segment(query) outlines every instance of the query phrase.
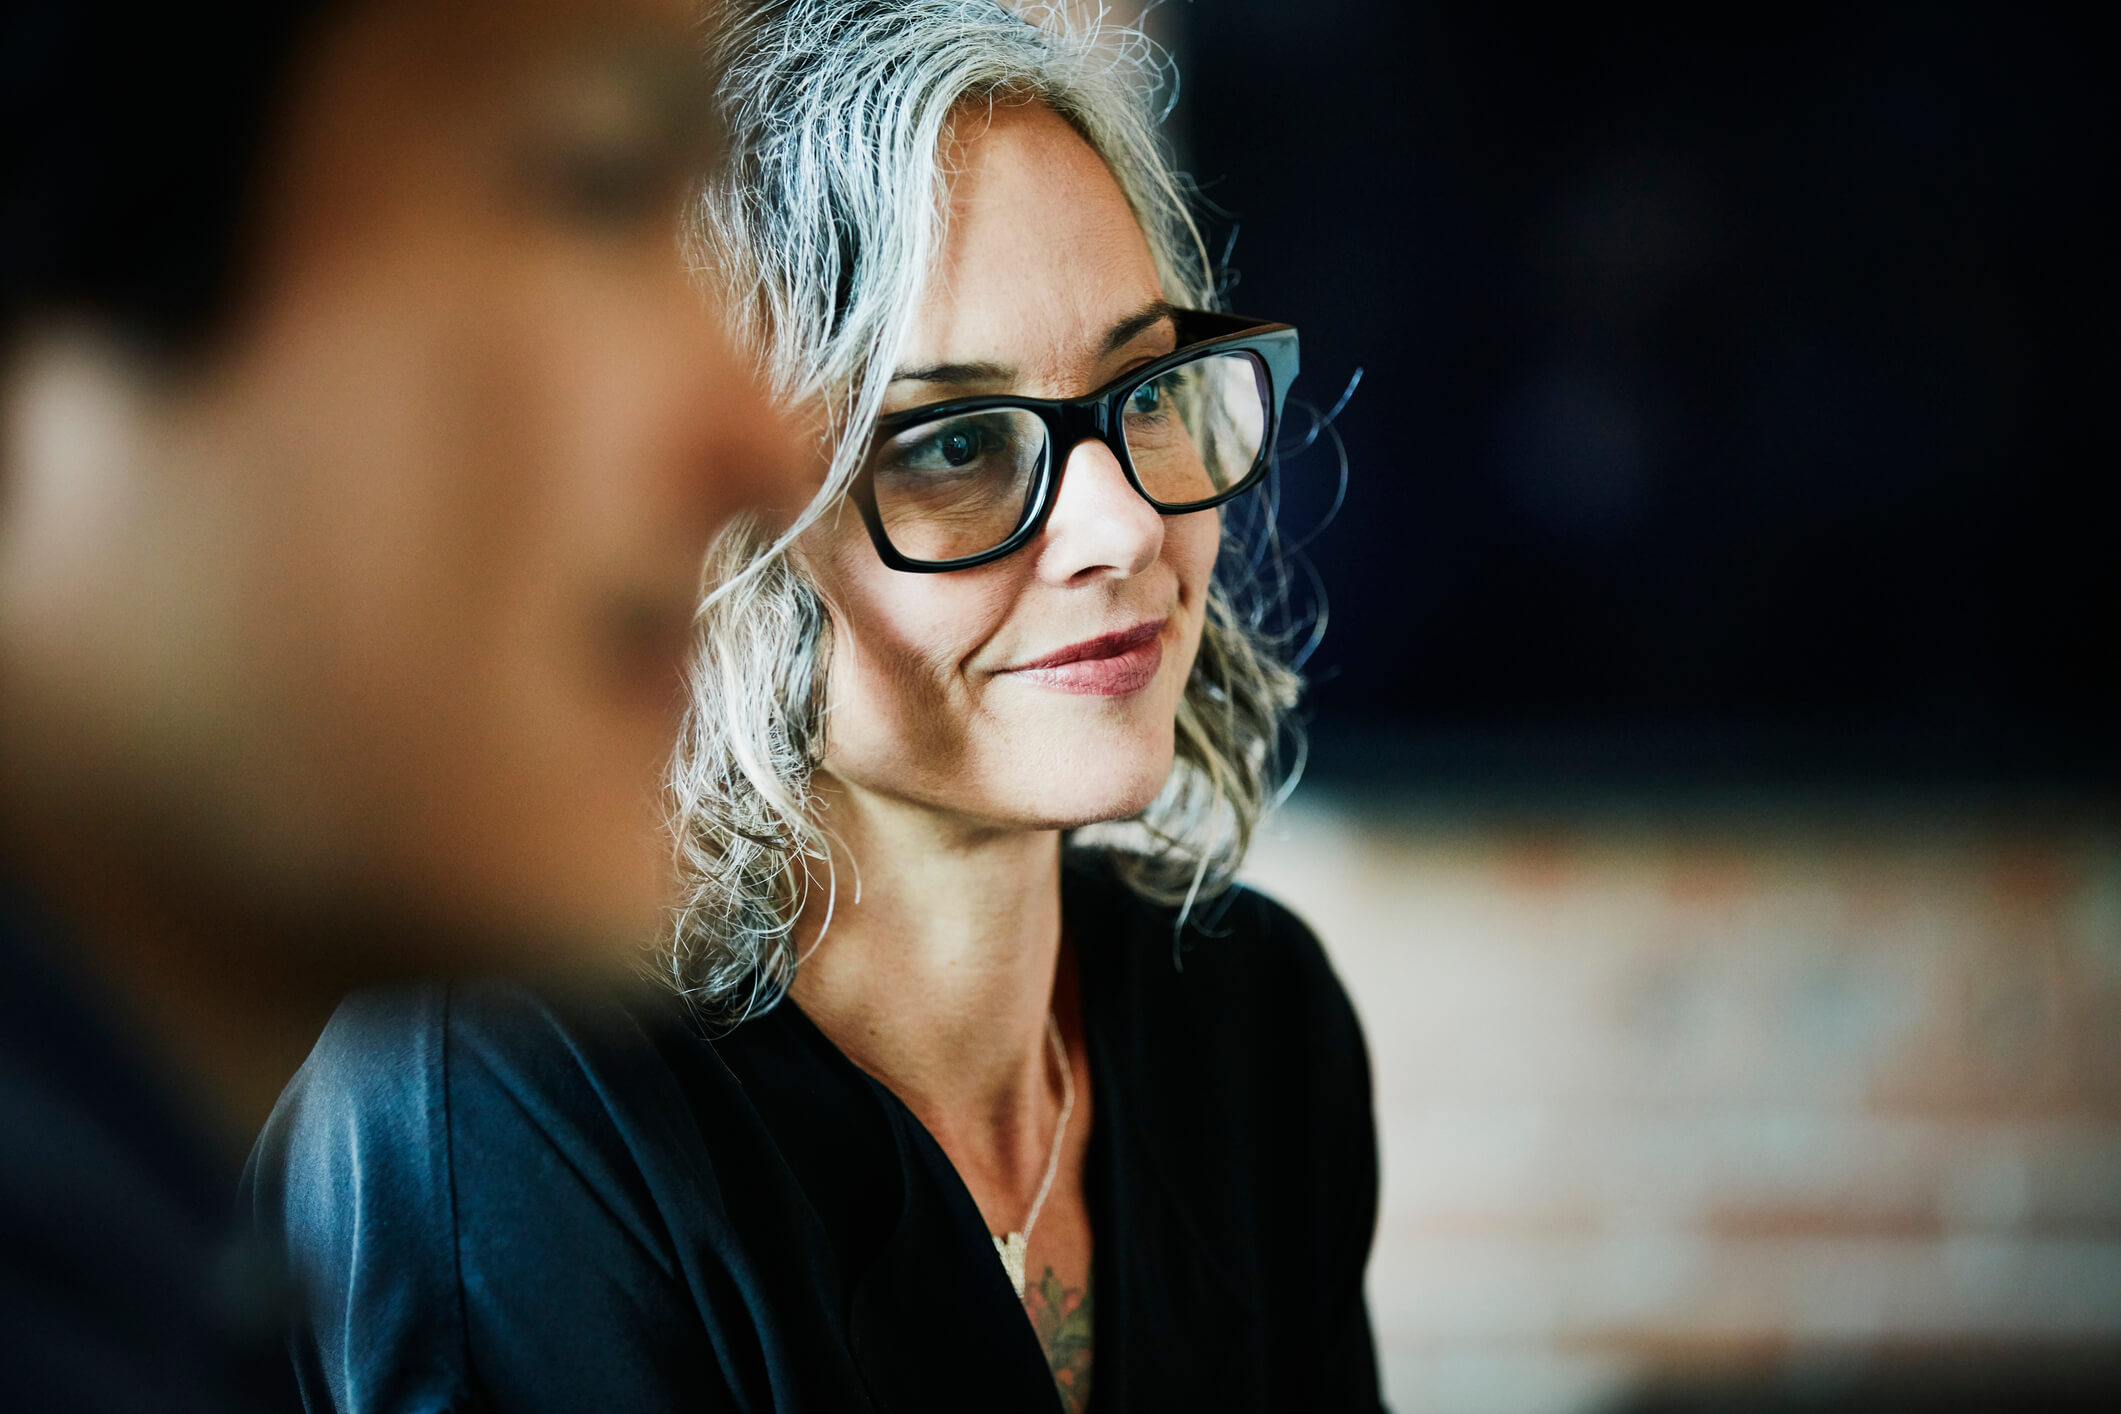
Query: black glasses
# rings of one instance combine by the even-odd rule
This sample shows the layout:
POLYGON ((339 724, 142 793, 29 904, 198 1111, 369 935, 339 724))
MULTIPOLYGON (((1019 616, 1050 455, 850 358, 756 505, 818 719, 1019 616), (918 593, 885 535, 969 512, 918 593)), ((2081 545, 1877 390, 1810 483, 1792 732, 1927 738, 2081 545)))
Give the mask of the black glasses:
POLYGON ((1203 311, 1174 311, 1180 348, 1079 399, 1044 399, 998 395, 953 400, 879 418, 868 456, 849 490, 886 565, 907 572, 938 572, 974 567, 1008 555, 1035 537, 1052 509, 1065 463, 1076 446, 1093 436, 1109 447, 1133 488, 1162 514, 1184 514, 1213 507, 1257 485, 1268 471, 1287 388, 1298 372, 1298 333, 1292 326, 1203 311))

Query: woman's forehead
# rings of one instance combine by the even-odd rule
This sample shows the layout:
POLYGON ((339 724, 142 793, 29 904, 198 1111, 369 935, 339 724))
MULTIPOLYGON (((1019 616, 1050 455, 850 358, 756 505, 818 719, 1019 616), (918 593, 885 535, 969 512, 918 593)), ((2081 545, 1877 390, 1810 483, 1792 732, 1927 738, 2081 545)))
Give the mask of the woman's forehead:
POLYGON ((961 121, 950 152, 952 179, 943 249, 920 299, 900 366, 985 363, 1014 369, 1029 377, 1065 375, 1102 356, 1111 329, 1163 297, 1150 247, 1121 189, 1101 158, 1074 129, 1044 105, 1021 104, 987 110, 961 121))

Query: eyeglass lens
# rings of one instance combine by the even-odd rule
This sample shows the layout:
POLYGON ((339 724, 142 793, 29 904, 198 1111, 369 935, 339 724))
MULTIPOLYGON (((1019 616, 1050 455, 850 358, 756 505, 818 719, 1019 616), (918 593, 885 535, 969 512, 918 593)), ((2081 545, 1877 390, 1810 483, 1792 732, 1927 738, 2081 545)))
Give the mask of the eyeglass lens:
MULTIPOLYGON (((871 484, 885 535, 899 554, 916 561, 942 561, 978 555, 998 547, 1022 524, 1049 454, 1047 425, 1040 416, 1026 409, 1000 408, 963 413, 903 428, 880 440, 872 452, 871 484)), ((1264 367, 1252 353, 1210 354, 1167 370, 1130 391, 1123 404, 1119 430, 1141 488, 1161 510, 1176 511, 1216 499, 1246 481, 1259 467, 1269 412, 1269 386, 1264 367)))

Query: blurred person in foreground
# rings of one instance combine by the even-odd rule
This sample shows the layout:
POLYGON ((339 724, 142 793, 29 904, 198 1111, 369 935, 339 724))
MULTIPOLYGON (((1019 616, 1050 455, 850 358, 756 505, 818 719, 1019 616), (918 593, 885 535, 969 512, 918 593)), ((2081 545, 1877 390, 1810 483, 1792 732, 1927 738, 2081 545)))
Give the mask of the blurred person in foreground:
POLYGON ((1216 286, 1130 65, 1140 50, 985 0, 799 0, 748 7, 718 38, 733 156, 701 203, 703 255, 791 401, 819 413, 834 454, 830 498, 790 545, 738 524, 721 544, 675 791, 692 886, 664 989, 607 1008, 509 983, 387 989, 348 1000, 272 1117, 252 1170, 260 1224, 283 1243, 313 1320, 295 1345, 312 1410, 1070 1409, 1376 1410, 1379 1395, 1362 1284, 1376 1208, 1375 1146, 1364 1044, 1346 996, 1304 924, 1230 880, 1279 782, 1275 745, 1298 684, 1245 610, 1244 544, 1225 545, 1224 512, 1255 513, 1298 349, 1292 327, 1206 311, 1216 286), (1074 828, 1129 819, 1138 850, 1067 846, 1074 828))
POLYGON ((0 1355, 0 1401, 20 1410, 270 1409, 293 1398, 271 1265, 230 1235, 238 1161, 274 1098, 348 985, 449 966, 568 973, 618 967, 665 924, 674 883, 658 792, 682 706, 681 674, 707 541, 734 509, 787 497, 798 469, 791 446, 684 271, 676 217, 715 143, 689 0, 386 0, 197 7, 69 2, 11 6, 5 17, 4 460, 0 460, 0 1355))

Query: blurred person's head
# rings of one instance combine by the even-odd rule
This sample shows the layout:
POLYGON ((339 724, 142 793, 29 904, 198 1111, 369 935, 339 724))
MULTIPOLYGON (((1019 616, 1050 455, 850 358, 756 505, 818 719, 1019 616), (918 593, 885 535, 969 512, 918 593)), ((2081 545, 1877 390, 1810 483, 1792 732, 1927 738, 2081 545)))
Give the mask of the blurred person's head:
MULTIPOLYGON (((820 429, 831 473, 811 519, 790 542, 740 521, 717 544, 703 650, 676 779, 681 844, 692 873, 674 961, 675 981, 710 1011, 736 1016, 793 974, 792 936, 841 812, 855 796, 922 817, 939 841, 1132 819, 1147 848, 1122 860, 1137 890, 1176 901, 1227 883, 1276 784, 1276 740, 1297 685, 1216 570, 1224 531, 1211 491, 1161 492, 1134 428, 1153 422, 1195 454, 1172 413, 1188 383, 1133 384, 1183 348, 1244 321, 1190 313, 1214 302, 1210 265, 1155 130, 1149 92, 1155 61, 1138 36, 1077 28, 1059 11, 1031 23, 994 0, 786 0, 756 7, 717 35, 732 158, 700 205, 699 253, 782 396, 820 429), (1112 435, 1061 443, 1036 409, 943 408, 966 398, 1080 399, 1109 394, 1112 435)), ((1238 480, 1266 465, 1266 362, 1231 362, 1254 422, 1238 480)), ((1293 373, 1293 335, 1283 329, 1280 377, 1293 373)))
POLYGON ((231 926, 314 924, 317 967, 359 971, 342 942, 395 966, 575 957, 652 935, 672 897, 659 787, 676 725, 703 548, 732 510, 777 498, 794 469, 779 427, 679 256, 678 213, 718 140, 690 0, 372 0, 205 8, 70 2, 11 9, 6 44, 5 417, 0 483, 0 757, 12 866, 52 893, 138 910, 143 893, 231 926))

